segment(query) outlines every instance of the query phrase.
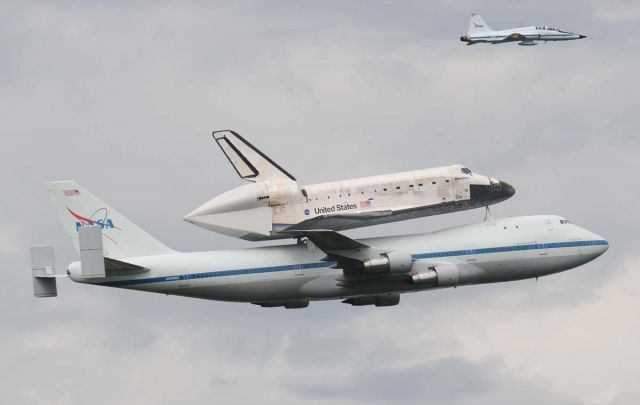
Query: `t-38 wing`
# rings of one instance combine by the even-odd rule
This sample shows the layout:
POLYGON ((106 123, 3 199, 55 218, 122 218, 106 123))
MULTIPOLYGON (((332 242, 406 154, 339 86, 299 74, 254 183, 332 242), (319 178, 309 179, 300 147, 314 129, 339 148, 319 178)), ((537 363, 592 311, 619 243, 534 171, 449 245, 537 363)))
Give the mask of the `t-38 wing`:
POLYGON ((520 41, 521 46, 522 45, 535 45, 535 42, 530 38, 529 38, 521 33, 515 32, 511 34, 510 34, 500 41, 498 42, 515 42, 520 41))
POLYGON ((230 130, 223 130, 221 131, 214 131, 212 135, 240 177, 244 180, 255 182, 268 180, 275 181, 297 181, 294 177, 263 153, 237 133, 230 130))

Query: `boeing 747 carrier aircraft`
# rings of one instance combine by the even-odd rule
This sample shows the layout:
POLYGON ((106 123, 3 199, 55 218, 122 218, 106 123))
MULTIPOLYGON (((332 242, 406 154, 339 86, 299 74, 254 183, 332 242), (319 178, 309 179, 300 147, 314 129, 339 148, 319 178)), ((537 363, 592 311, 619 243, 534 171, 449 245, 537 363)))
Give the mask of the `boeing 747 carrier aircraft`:
MULTIPOLYGON (((402 293, 475 284, 500 282, 540 277, 574 268, 595 259, 607 250, 608 242, 601 237, 572 223, 565 218, 551 215, 527 216, 493 220, 489 217, 483 222, 424 234, 355 240, 334 231, 306 229, 299 232, 305 237, 297 244, 222 251, 183 253, 170 249, 73 181, 47 182, 47 193, 52 197, 65 229, 74 241, 81 259, 68 265, 67 274, 74 282, 206 299, 252 303, 266 307, 304 308, 312 301, 338 299, 352 305, 390 306, 398 304, 402 293)), ((56 273, 52 246, 38 246, 31 249, 34 293, 37 297, 57 296, 56 277, 65 277, 56 273)))
POLYGON ((212 135, 240 177, 252 184, 239 187, 217 196, 184 217, 186 221, 209 230, 251 241, 290 238, 302 235, 299 231, 314 229, 344 230, 482 207, 508 199, 516 191, 508 183, 473 172, 462 164, 398 173, 309 185, 299 184, 294 177, 234 131, 216 131, 212 135))
POLYGON ((586 38, 586 36, 565 31, 555 28, 547 26, 533 26, 494 31, 484 21, 479 14, 472 14, 470 19, 468 31, 467 35, 462 36, 460 40, 470 45, 481 43, 486 43, 497 44, 511 42, 518 42, 519 45, 528 46, 532 46, 541 41, 562 41, 586 38))

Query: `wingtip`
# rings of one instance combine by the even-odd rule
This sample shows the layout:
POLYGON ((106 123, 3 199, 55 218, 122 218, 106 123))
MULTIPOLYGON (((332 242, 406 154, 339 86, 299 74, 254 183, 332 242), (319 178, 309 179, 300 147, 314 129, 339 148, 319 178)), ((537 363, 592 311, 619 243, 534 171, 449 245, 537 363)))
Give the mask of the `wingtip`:
POLYGON ((237 135, 233 130, 226 129, 224 130, 213 130, 211 134, 214 139, 219 139, 223 137, 225 132, 228 132, 237 135))

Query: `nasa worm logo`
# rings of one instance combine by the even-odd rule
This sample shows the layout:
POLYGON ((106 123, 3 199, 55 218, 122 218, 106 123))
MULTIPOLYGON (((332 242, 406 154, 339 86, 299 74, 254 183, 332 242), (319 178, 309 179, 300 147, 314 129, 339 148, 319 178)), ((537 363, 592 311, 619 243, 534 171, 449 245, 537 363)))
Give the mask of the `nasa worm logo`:
POLYGON ((309 215, 310 214, 310 210, 309 209, 305 209, 304 212, 305 215, 309 215))
POLYGON ((76 220, 75 226, 77 231, 84 226, 99 226, 103 230, 103 235, 114 243, 117 244, 117 243, 113 238, 106 234, 104 232, 105 231, 113 229, 121 230, 121 228, 115 225, 113 221, 109 216, 106 208, 101 208, 97 210, 89 217, 82 216, 72 210, 68 207, 65 207, 68 211, 76 220), (104 212, 104 219, 97 219, 91 218, 98 214, 104 212))

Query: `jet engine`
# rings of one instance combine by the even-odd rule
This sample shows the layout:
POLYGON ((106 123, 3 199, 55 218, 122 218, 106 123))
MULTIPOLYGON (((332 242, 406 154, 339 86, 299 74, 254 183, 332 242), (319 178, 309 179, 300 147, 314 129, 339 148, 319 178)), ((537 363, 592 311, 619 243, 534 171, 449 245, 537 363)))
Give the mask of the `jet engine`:
POLYGON ((411 254, 406 252, 388 252, 375 259, 369 259, 363 262, 364 271, 368 273, 408 273, 412 267, 412 261, 411 254))
POLYGON ((422 261, 417 261, 413 263, 411 276, 413 284, 427 285, 431 285, 439 287, 457 286, 459 282, 460 271, 457 265, 449 263, 444 263, 432 265, 422 261))

